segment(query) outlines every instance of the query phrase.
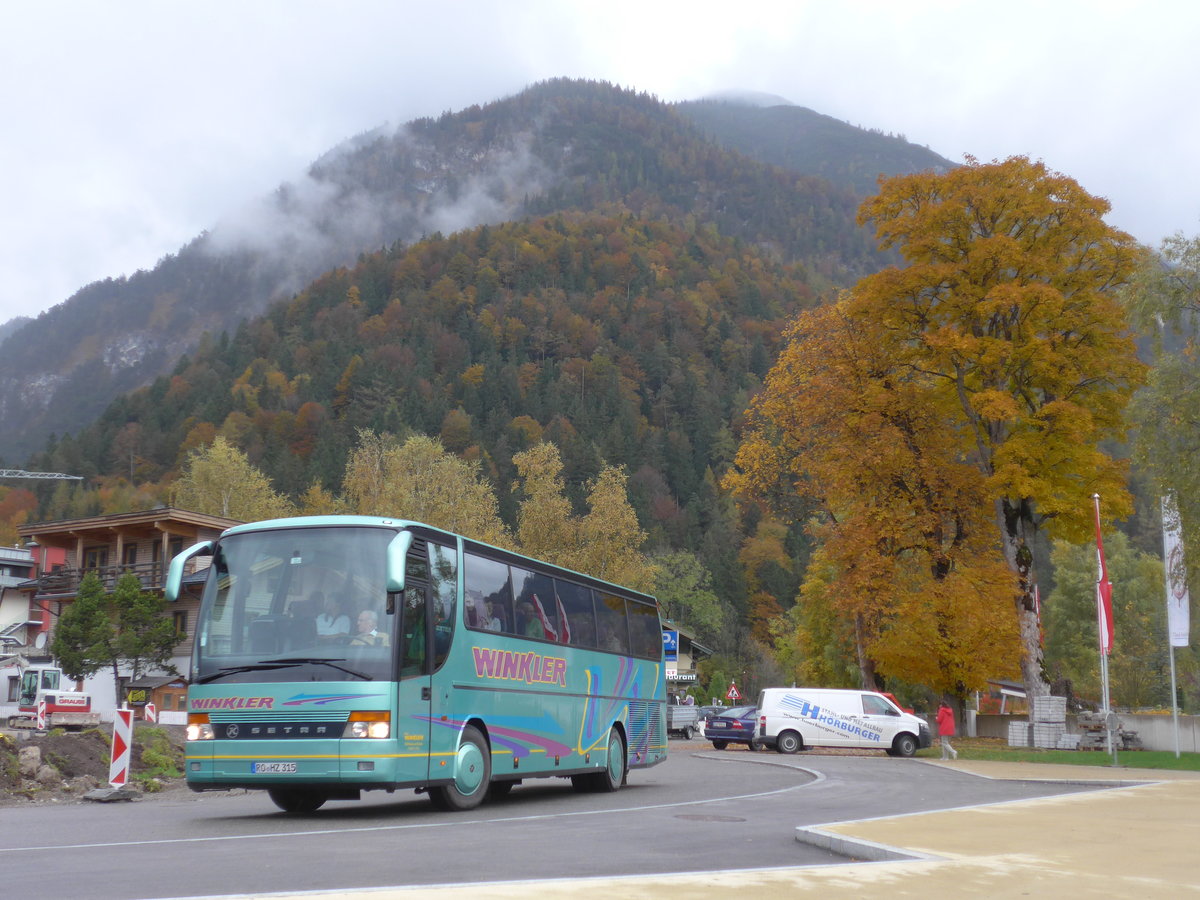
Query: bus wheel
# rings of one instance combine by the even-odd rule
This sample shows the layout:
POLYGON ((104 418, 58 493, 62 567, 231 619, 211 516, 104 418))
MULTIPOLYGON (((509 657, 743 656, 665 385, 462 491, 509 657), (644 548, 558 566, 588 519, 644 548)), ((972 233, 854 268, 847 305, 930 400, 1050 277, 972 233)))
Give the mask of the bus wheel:
POLYGON ((490 755, 487 745, 479 731, 470 725, 463 730, 455 761, 454 782, 449 785, 435 787, 430 790, 430 798, 437 808, 454 811, 470 810, 478 806, 487 794, 491 772, 490 755))
POLYGON ((627 760, 626 756, 625 741, 616 727, 611 729, 608 745, 607 760, 605 768, 594 775, 594 790, 603 793, 614 792, 620 788, 625 780, 627 760))
POLYGON ((624 782, 626 774, 626 751, 624 741, 618 729, 614 727, 610 732, 608 747, 608 758, 605 768, 601 771, 579 775, 571 776, 573 788, 578 792, 588 792, 605 793, 617 791, 624 782))
POLYGON ((268 796, 277 807, 287 813, 311 813, 323 806, 327 799, 325 795, 317 791, 299 788, 277 788, 268 790, 268 796))

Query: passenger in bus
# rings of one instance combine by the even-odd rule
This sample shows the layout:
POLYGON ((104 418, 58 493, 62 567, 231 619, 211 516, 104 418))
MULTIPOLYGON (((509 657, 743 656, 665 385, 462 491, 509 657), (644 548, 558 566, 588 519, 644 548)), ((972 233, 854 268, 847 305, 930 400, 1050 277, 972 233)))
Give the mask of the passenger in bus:
POLYGON ((316 617, 316 627, 318 639, 322 641, 335 641, 348 637, 350 630, 350 619, 348 615, 342 612, 335 597, 325 597, 321 591, 313 591, 309 596, 309 605, 315 608, 323 608, 322 612, 316 617))
POLYGON ((390 642, 387 634, 378 630, 378 614, 373 610, 368 609, 362 611, 357 617, 357 632, 350 642, 353 645, 359 645, 388 647, 390 642))
POLYGON ((601 640, 600 645, 603 649, 616 652, 623 652, 623 647, 613 624, 605 622, 601 626, 601 640))
POLYGON ((545 633, 541 623, 535 615, 532 603, 526 600, 519 603, 517 608, 518 616, 519 633, 529 637, 544 638, 545 633))
POLYGON ((499 604, 495 602, 488 602, 486 606, 487 610, 484 627, 488 630, 500 632, 505 630, 500 608, 499 604))

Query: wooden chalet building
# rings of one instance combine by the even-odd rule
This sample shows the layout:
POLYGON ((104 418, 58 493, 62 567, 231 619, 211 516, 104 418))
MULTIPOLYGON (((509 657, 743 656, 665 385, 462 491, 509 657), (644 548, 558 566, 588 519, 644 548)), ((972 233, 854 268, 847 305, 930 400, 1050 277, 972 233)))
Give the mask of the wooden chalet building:
MULTIPOLYGON (((18 527, 18 533, 33 554, 34 566, 31 578, 15 586, 28 596, 29 611, 26 644, 37 656, 48 648, 57 618, 74 599, 84 576, 94 571, 109 591, 123 573, 129 572, 139 577, 144 591, 162 591, 169 562, 177 553, 197 542, 215 538, 224 530, 241 521, 169 507, 161 507, 150 510, 31 524, 18 527)), ((187 672, 199 597, 189 592, 168 611, 184 637, 172 662, 183 672, 187 672)), ((210 557, 199 557, 201 565, 207 565, 210 557)))

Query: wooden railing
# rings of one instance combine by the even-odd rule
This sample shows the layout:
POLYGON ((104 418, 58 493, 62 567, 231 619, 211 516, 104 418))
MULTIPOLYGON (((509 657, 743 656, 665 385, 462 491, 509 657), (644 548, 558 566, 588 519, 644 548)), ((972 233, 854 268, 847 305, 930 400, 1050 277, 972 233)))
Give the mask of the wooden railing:
MULTIPOLYGON (((71 595, 76 594, 84 577, 90 573, 95 573, 100 579, 105 591, 112 591, 118 579, 127 572, 137 576, 144 590, 162 590, 170 559, 163 561, 126 565, 79 568, 58 567, 54 571, 37 576, 38 587, 37 596, 48 595, 71 595)), ((189 560, 184 574, 190 574, 196 570, 196 558, 189 560)), ((204 565, 208 565, 209 559, 204 556, 204 565)))

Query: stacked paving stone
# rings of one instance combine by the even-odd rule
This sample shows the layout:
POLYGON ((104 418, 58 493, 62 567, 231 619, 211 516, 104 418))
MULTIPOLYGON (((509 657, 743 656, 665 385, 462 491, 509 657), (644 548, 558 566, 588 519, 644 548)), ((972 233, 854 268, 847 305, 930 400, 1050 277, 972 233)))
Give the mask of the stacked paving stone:
POLYGON ((1008 724, 1008 746, 1019 747, 1027 747, 1031 745, 1030 737, 1031 727, 1029 723, 1025 721, 1010 721, 1008 724))
POLYGON ((1033 698, 1032 709, 1032 739, 1034 748, 1053 749, 1058 747, 1060 739, 1066 732, 1066 698, 1054 696, 1038 696, 1033 698))

